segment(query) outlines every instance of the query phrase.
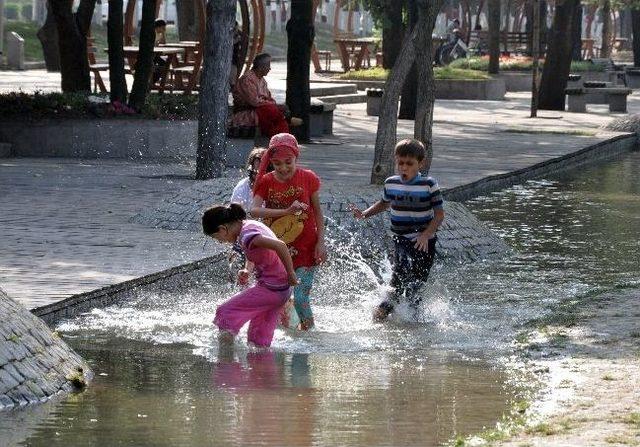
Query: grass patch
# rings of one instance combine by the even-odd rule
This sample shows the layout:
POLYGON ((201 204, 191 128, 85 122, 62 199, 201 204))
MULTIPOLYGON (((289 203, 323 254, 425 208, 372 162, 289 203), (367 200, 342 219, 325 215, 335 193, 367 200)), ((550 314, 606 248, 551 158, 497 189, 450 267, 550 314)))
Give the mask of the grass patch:
POLYGON ((524 431, 528 434, 541 435, 546 436, 550 436, 555 435, 564 431, 569 431, 572 427, 570 421, 566 420, 562 420, 555 424, 545 423, 540 423, 531 427, 529 427, 524 431))
MULTIPOLYGON (((434 68, 434 78, 437 80, 486 80, 493 78, 486 73, 474 70, 456 68, 449 66, 444 67, 438 67, 434 68)), ((351 71, 337 75, 337 79, 345 80, 368 81, 386 81, 391 70, 380 67, 374 67, 369 69, 351 71)))
POLYGON ((634 412, 629 414, 629 416, 625 417, 623 420, 625 423, 633 425, 638 429, 640 429, 640 413, 636 412, 634 412))
POLYGON ((615 377, 610 374, 606 374, 602 376, 601 379, 605 381, 613 381, 618 380, 615 377))
POLYGON ((511 128, 508 128, 502 131, 508 133, 535 134, 560 134, 564 135, 587 136, 594 136, 598 133, 594 130, 570 129, 534 129, 526 128, 515 127, 511 128))
MULTIPOLYGON (((527 57, 512 57, 508 58, 501 58, 499 64, 500 71, 517 71, 528 72, 532 70, 532 59, 527 57)), ((488 55, 484 57, 478 57, 462 58, 454 61, 448 66, 456 68, 467 69, 481 71, 488 71, 489 60, 488 55)), ((587 61, 573 61, 571 64, 571 72, 576 73, 588 71, 603 72, 606 67, 587 61)), ((540 60, 540 68, 542 68, 544 61, 540 60)))
POLYGON ((635 440, 627 436, 621 435, 612 435, 610 436, 605 437, 605 442, 609 443, 610 444, 619 444, 636 446, 640 444, 635 440))

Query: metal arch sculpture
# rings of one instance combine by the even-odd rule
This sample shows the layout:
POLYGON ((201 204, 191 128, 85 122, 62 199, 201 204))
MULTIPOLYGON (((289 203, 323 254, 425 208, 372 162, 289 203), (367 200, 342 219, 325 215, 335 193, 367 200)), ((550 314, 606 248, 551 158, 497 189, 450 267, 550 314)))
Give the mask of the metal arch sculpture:
MULTIPOLYGON (((261 52, 264 46, 265 26, 265 17, 263 0, 238 0, 239 10, 240 8, 242 38, 241 53, 241 60, 245 60, 244 72, 249 69, 255 55, 261 52)), ((124 34, 124 45, 132 45, 134 32, 134 14, 137 0, 128 0, 125 13, 124 34)), ((195 0, 196 14, 198 18, 198 40, 203 43, 206 29, 206 17, 205 0, 195 0)), ((157 16, 163 0, 156 0, 156 16, 157 16)))

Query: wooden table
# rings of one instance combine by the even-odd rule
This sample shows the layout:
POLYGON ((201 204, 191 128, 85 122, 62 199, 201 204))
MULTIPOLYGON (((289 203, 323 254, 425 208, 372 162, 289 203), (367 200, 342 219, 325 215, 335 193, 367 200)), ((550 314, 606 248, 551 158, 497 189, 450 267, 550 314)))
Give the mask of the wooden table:
MULTIPOLYGON (((178 58, 178 54, 184 54, 184 50, 181 48, 175 48, 163 46, 156 46, 153 50, 153 56, 166 57, 166 62, 158 80, 152 87, 156 89, 161 93, 164 91, 170 67, 177 67, 179 63, 178 58)), ((130 71, 134 74, 139 51, 139 47, 135 46, 125 46, 123 49, 125 58, 129 66, 130 71)), ((151 71, 151 76, 153 76, 153 68, 151 71)))
POLYGON ((582 41, 582 58, 585 59, 590 59, 594 58, 594 39, 590 38, 583 38, 582 41))
POLYGON ((199 51, 200 42, 196 41, 180 41, 178 42, 173 42, 162 44, 161 43, 160 47, 174 48, 178 48, 183 50, 183 59, 181 62, 182 65, 188 65, 193 64, 196 58, 196 52, 199 51))
POLYGON ((378 45, 380 39, 374 38, 337 38, 333 40, 336 44, 341 61, 343 70, 346 72, 353 68, 353 69, 357 70, 361 69, 365 60, 368 67, 370 67, 370 62, 369 58, 372 51, 375 53, 375 49, 378 45), (353 66, 351 65, 350 56, 353 54, 355 58, 353 66), (373 50, 368 49, 373 45, 373 50))

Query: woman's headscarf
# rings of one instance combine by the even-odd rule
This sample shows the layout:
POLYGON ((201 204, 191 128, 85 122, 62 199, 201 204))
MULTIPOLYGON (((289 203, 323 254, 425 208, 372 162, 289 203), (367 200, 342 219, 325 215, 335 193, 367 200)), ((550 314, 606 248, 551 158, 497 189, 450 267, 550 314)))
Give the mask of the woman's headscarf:
POLYGON ((299 149, 296 137, 288 133, 280 133, 273 136, 270 140, 268 149, 262 156, 258 172, 254 185, 254 189, 261 179, 266 173, 272 159, 283 159, 293 157, 297 159, 299 156, 299 149))

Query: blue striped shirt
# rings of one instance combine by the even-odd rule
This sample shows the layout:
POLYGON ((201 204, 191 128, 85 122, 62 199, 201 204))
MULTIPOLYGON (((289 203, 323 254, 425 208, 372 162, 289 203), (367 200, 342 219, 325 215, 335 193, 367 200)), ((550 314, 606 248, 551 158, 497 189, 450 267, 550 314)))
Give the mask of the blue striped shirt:
POLYGON ((385 180, 382 200, 390 205, 391 229, 394 234, 405 237, 411 240, 416 239, 419 233, 425 230, 434 216, 434 209, 443 209, 443 198, 436 180, 431 177, 426 177, 419 174, 408 182, 403 182, 398 174, 385 180))

